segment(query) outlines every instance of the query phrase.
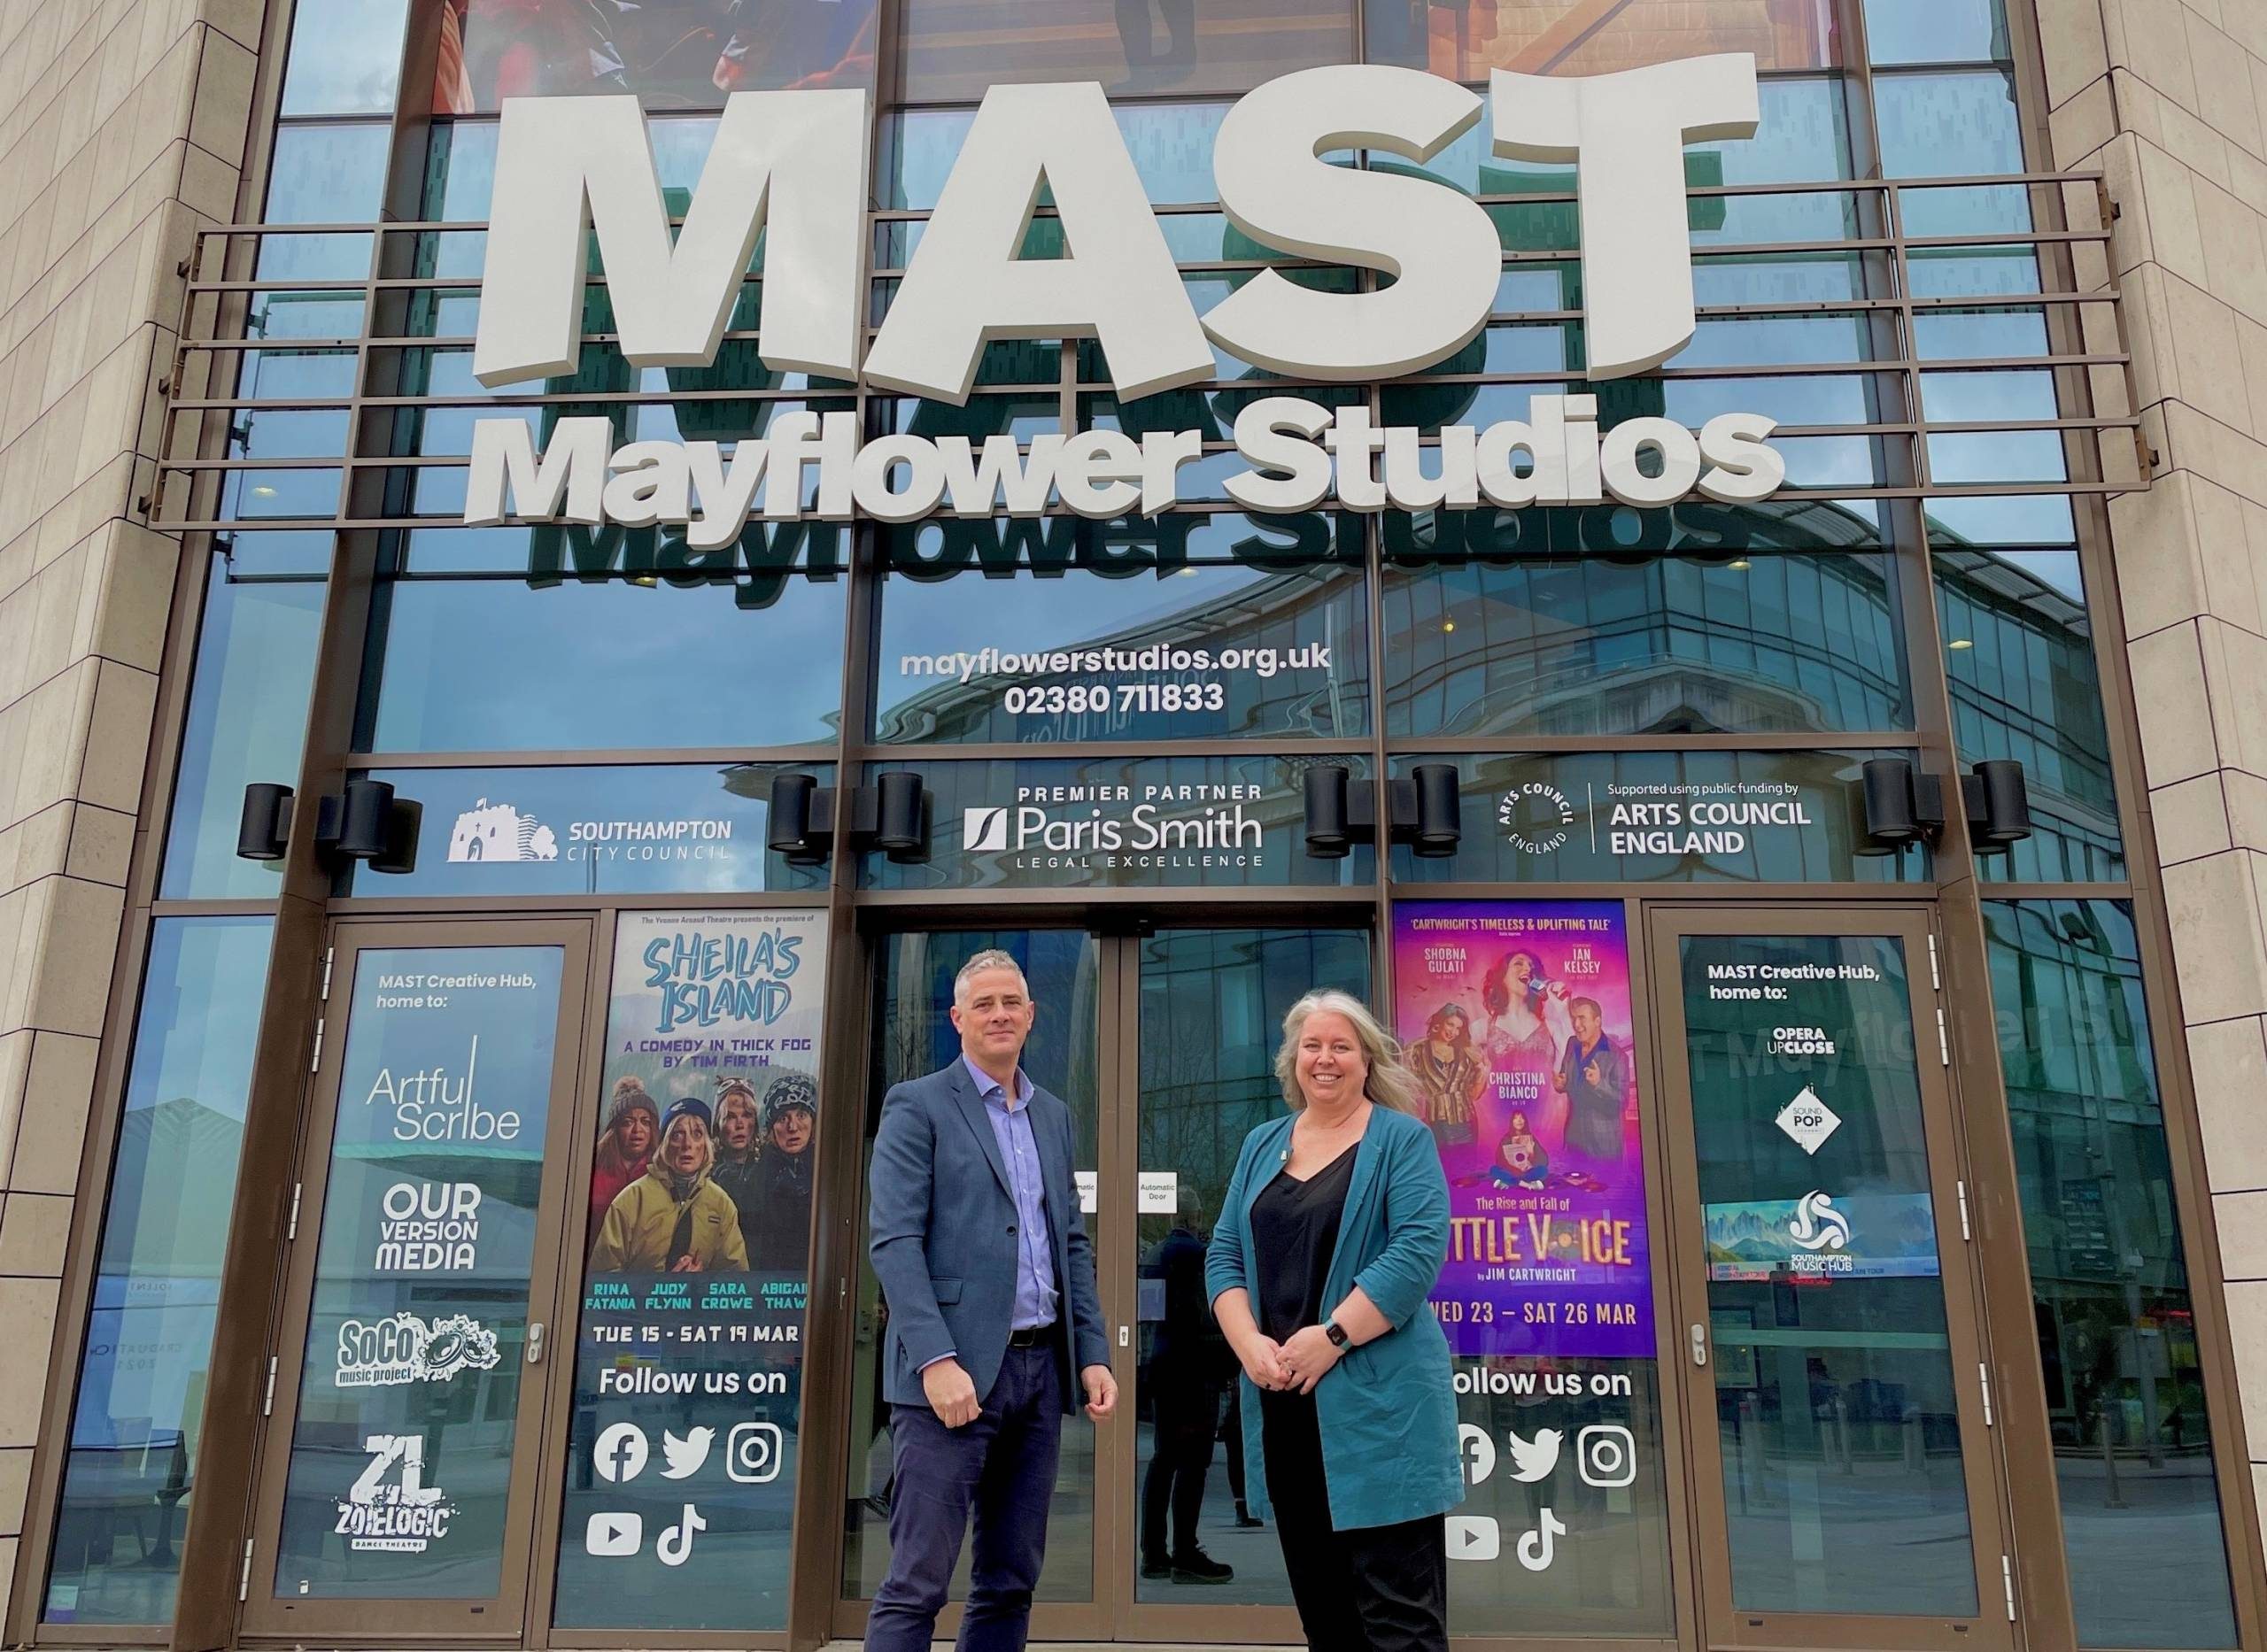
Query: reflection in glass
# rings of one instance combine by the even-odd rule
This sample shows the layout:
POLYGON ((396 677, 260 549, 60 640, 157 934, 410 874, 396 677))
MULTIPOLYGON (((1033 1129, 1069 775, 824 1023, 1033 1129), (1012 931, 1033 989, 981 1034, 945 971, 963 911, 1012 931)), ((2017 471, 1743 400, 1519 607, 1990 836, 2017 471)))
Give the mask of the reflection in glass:
MULTIPOLYGON (((1095 938, 1081 930, 909 933, 887 936, 877 946, 871 1076, 863 1124, 860 1185, 863 1189, 883 1098, 893 1085, 937 1070, 960 1057, 960 1040, 948 1018, 955 975, 978 951, 999 947, 1015 955, 1026 977, 1038 1015, 1021 1063, 1034 1084, 1063 1099, 1072 1115, 1076 1172, 1089 1176, 1098 1172, 1100 954, 1095 938)), ((851 1598, 868 1599, 888 1571, 888 1513, 893 1492, 888 1403, 881 1398, 880 1370, 886 1308, 864 1251, 862 1235, 843 1548, 842 1588, 851 1598)), ((1095 1503, 1097 1463, 1095 1425, 1082 1417, 1066 1419, 1048 1521, 1047 1551, 1037 1600, 1089 1601, 1095 1597, 1095 1503)), ((1108 1211, 1085 1217, 1097 1254, 1106 1254, 1108 1211)), ((954 1601, 965 1599, 971 1558, 965 1545, 950 1590, 954 1601)))
POLYGON ((1709 1325, 1733 1607, 1745 1610, 1975 1617, 1979 1606, 1904 946, 1896 937, 1685 937, 1681 961, 1698 1187, 1707 1231, 1709 1325), (1840 1118, 1827 1154, 1814 1159, 1774 1120, 1783 1104, 1807 1089, 1840 1118), (1774 1027, 1821 1029, 1830 1054, 1784 1054, 1774 1027), (1767 1004, 1727 984, 1768 969, 1784 987, 1767 1004))
POLYGON ((1875 66, 2006 61, 2012 56, 2003 0, 1931 0, 1930 4, 1916 4, 1911 0, 1864 0, 1868 59, 1875 66))
POLYGON ((907 102, 974 101, 992 84, 1027 81, 1098 81, 1110 92, 1192 96, 1238 92, 1294 69, 1354 61, 1353 0, 1047 0, 1044 33, 1033 36, 1028 0, 906 0, 898 9, 900 91, 907 102))
MULTIPOLYGON (((378 218, 391 143, 391 127, 381 122, 281 123, 276 132, 263 221, 271 224, 367 223, 378 218)), ((371 271, 371 237, 366 234, 278 235, 260 239, 256 273, 261 280, 366 279, 371 271)))
POLYGON ((676 535, 641 530, 537 528, 468 540, 486 575, 424 576, 416 564, 457 537, 422 533, 408 549, 409 570, 392 563, 373 595, 365 693, 358 721, 357 750, 400 752, 736 747, 832 740, 839 712, 844 586, 837 575, 849 536, 839 524, 753 522, 734 546, 695 553, 676 535))
POLYGON ((1985 759, 2015 759, 2023 764, 2033 824, 2033 836, 1979 861, 1980 875, 1999 881, 2116 881, 2126 872, 2101 681, 2077 552, 2054 548, 2019 551, 1954 550, 1940 535, 1933 561, 1956 748, 1964 765, 1985 759))
POLYGON ((391 119, 399 78, 406 0, 298 0, 291 12, 291 34, 280 112, 286 117, 303 115, 368 115, 391 119))
POLYGON ((733 91, 870 86, 872 82, 878 35, 875 0, 759 7, 748 0, 646 0, 636 4, 553 6, 524 4, 518 0, 445 0, 437 9, 439 39, 431 108, 438 115, 493 112, 507 96, 635 93, 647 108, 716 108, 733 91))
POLYGON ((1827 67, 1841 59, 1836 7, 1743 4, 1601 6, 1567 0, 1368 0, 1364 11, 1367 61, 1397 63, 1463 81, 1483 80, 1492 67, 1540 74, 1593 75, 1704 53, 1752 52, 1760 70, 1827 67))
POLYGON ((170 821, 162 886, 167 899, 265 899, 280 894, 280 863, 246 861, 234 853, 244 786, 256 781, 296 786, 326 589, 327 553, 321 562, 307 557, 316 578, 260 575, 260 564, 275 565, 259 535, 239 534, 212 559, 170 821))
POLYGON ((366 950, 356 959, 273 1585, 277 1599, 484 1599, 499 1595, 509 1561, 504 1545, 514 1472, 563 959, 559 947, 487 947, 366 950))
POLYGON ((1278 1536, 1247 1513, 1235 1359, 1212 1321, 1203 1278, 1206 1246, 1245 1136, 1284 1106, 1273 1065, 1282 1016, 1304 992, 1327 985, 1368 998, 1370 938, 1359 930, 1190 930, 1166 931, 1143 939, 1139 967, 1139 1171, 1173 1173, 1176 1210, 1139 1216, 1138 1364, 1134 1391, 1140 1602, 1210 1605, 1292 1603, 1278 1536), (1214 1576, 1211 1565, 1229 1567, 1231 1577, 1214 1576))
MULTIPOLYGON (((159 919, 153 927, 96 1273, 86 1348, 68 1444, 43 1615, 51 1623, 165 1625, 172 1617, 189 1500, 194 1485, 222 1256, 229 1224, 272 924, 264 916, 159 919)), ((63 1108, 66 1098, 42 1096, 35 1083, 27 1106, 63 1108)), ((26 1185, 25 1146, 18 1146, 18 1185, 26 1185)), ((68 1193, 68 1170, 48 1191, 68 1193)))
POLYGON ((1393 735, 1489 734, 1607 735, 1882 730, 1912 726, 1890 559, 1869 553, 1726 555, 1712 558, 1474 560, 1415 570, 1388 564, 1383 591, 1387 727, 1393 735))
MULTIPOLYGON (((2226 1648, 2237 1643, 2212 1453, 2212 1418, 2208 1406, 2131 904, 2103 899, 1985 903, 1993 992, 2079 1644, 2088 1647, 2226 1648)), ((2201 1083, 2224 1083, 2227 1075, 2200 1071, 2201 1083)))
POLYGON ((1027 742, 1266 735, 1317 737, 1358 736, 1368 731, 1368 653, 1358 521, 1317 513, 1298 518, 1176 514, 1111 523, 940 521, 890 530, 884 551, 876 724, 879 739, 1027 742))

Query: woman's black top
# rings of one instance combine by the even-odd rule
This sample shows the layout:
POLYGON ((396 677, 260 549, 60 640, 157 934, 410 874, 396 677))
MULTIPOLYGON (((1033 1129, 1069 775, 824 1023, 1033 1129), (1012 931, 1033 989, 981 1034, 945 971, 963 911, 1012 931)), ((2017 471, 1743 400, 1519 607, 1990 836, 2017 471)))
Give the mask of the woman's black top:
POLYGON ((1258 1327, 1268 1337, 1281 1343, 1303 1328, 1319 1324, 1331 1305, 1323 1300, 1359 1139, 1304 1183, 1288 1175, 1287 1163, 1254 1199, 1250 1212, 1250 1231, 1260 1278, 1258 1327))

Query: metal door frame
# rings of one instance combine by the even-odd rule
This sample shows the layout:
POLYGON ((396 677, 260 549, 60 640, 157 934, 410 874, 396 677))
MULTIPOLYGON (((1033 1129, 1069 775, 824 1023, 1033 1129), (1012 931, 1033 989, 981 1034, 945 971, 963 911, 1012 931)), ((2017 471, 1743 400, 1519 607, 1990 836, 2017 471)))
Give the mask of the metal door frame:
POLYGON ((1932 906, 1924 904, 1699 906, 1648 902, 1644 915, 1656 1085, 1674 1240, 1667 1248, 1670 1295, 1687 1326, 1707 1327, 1707 1278, 1697 1178, 1698 1158, 1678 942, 1686 936, 1896 937, 1905 947, 1907 990, 1938 1244, 1977 1586, 1977 1616, 1969 1619, 1843 1613, 1764 1612, 1734 1607, 1713 1363, 1697 1368, 1681 1340, 1664 1358, 1676 1368, 1687 1444, 1684 1460, 1699 1645, 1712 1648, 1793 1648, 1858 1642, 1883 1652, 1949 1652, 1953 1648, 2013 1648, 2016 1630, 2000 1449, 1984 1377, 1989 1346, 1978 1259, 1960 1213, 1966 1186, 1961 1126, 1950 1081, 1949 1058, 1932 1067, 1925 1059, 1928 1024, 1944 1010, 1932 906), (1923 954, 1932 972, 1924 984, 1923 954))
POLYGON ((368 953, 417 947, 557 946, 563 953, 539 1201, 530 1264, 528 1322, 556 1327, 565 1290, 561 1247, 585 1046, 584 1023, 592 961, 592 922, 587 918, 517 919, 482 917, 419 922, 349 918, 334 922, 329 935, 330 969, 321 1008, 336 1023, 307 1089, 307 1119, 298 1170, 300 1224, 287 1247, 270 1390, 275 1401, 255 1451, 255 1490, 239 1629, 244 1640, 321 1638, 337 1644, 381 1642, 406 1634, 540 1645, 542 1630, 529 1620, 539 1571, 538 1506, 555 1452, 546 1436, 554 1355, 522 1364, 498 1594, 485 1600, 445 1600, 429 1596, 298 1598, 275 1594, 275 1581, 291 1446, 306 1357, 307 1336, 357 966, 368 953))

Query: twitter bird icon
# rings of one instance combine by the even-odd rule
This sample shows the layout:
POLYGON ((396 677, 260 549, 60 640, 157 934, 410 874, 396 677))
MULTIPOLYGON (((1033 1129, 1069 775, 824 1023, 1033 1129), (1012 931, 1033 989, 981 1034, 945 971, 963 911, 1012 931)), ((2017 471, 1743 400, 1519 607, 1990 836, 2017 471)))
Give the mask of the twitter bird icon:
MULTIPOLYGON (((699 1426, 689 1430, 687 1435, 681 1439, 673 1432, 664 1430, 662 1449, 666 1463, 663 1478, 683 1479, 695 1473, 706 1462, 716 1432, 712 1426, 699 1426)), ((1556 1435, 1552 1439, 1552 1456, 1556 1454, 1556 1435)))
MULTIPOLYGON (((1542 1480, 1550 1475, 1556 1466, 1563 1437, 1561 1430, 1539 1429, 1531 1440, 1524 1440, 1514 1432, 1507 1431, 1506 1436, 1513 1463, 1513 1478, 1519 1482, 1531 1483, 1542 1480)), ((673 1464, 676 1459, 673 1451, 669 1456, 673 1464)))

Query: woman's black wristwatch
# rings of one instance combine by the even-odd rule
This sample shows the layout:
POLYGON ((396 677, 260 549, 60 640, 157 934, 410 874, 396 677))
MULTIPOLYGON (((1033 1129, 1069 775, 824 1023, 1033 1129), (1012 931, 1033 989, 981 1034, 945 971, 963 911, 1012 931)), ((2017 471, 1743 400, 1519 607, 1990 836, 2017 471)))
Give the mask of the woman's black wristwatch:
POLYGON ((1327 1339, 1333 1346, 1342 1352, 1351 1347, 1350 1339, 1346 1331, 1331 1318, 1326 1317, 1321 1326, 1327 1339))

